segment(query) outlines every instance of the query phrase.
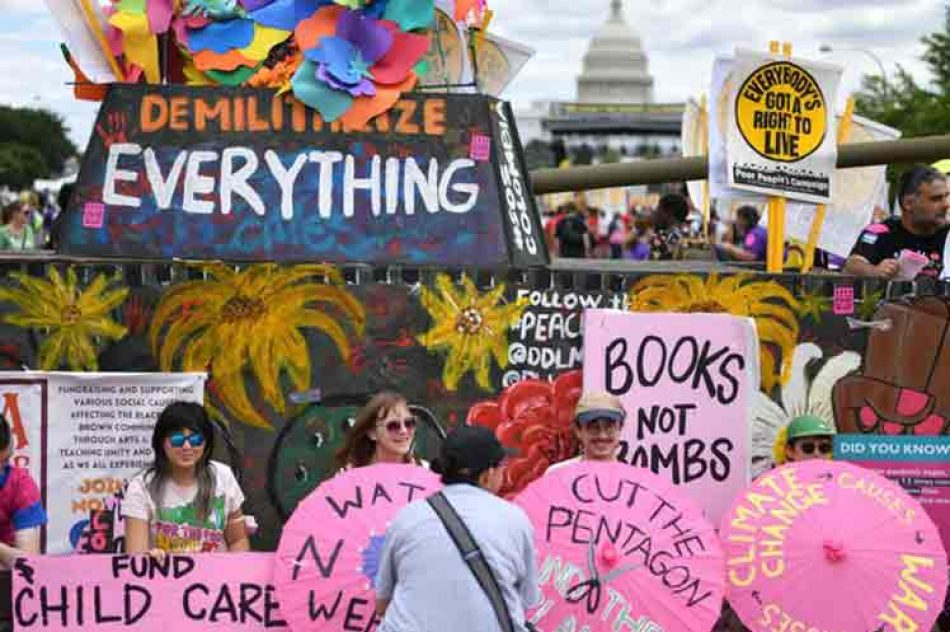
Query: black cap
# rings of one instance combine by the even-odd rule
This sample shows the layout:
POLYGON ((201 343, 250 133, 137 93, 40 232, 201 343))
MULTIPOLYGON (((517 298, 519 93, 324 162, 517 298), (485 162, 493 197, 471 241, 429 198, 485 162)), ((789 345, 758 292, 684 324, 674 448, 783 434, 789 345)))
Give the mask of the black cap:
POLYGON ((505 457, 518 455, 518 450, 504 447, 496 437, 492 430, 480 425, 464 425, 451 430, 442 445, 439 459, 433 463, 433 470, 443 474, 453 473, 476 475, 491 467, 497 466, 505 457))

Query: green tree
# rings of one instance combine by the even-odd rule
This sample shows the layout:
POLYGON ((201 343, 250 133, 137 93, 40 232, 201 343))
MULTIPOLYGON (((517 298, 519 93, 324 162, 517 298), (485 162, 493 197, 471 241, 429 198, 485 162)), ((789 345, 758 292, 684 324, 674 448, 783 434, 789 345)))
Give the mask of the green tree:
POLYGON ((60 116, 45 109, 17 108, 0 105, 0 184, 21 187, 31 186, 33 179, 48 177, 61 171, 66 160, 77 153, 75 145, 68 139, 66 126, 60 116))
POLYGON ((549 144, 535 138, 527 144, 524 149, 526 162, 529 170, 556 167, 555 156, 554 152, 549 144))
POLYGON ((49 175, 49 171, 45 163, 43 155, 34 147, 17 143, 0 143, 0 186, 5 185, 15 189, 22 189, 31 187, 35 179, 49 175))
MULTIPOLYGON (((946 5, 943 29, 921 38, 926 50, 920 59, 925 62, 930 75, 928 85, 921 85, 900 65, 892 78, 876 75, 864 77, 862 91, 856 95, 856 111, 862 115, 900 130, 905 138, 946 134, 950 128, 950 5, 946 5)), ((900 172, 907 168, 908 164, 889 164, 888 169, 888 179, 891 184, 891 197, 896 197, 896 182, 900 172)))

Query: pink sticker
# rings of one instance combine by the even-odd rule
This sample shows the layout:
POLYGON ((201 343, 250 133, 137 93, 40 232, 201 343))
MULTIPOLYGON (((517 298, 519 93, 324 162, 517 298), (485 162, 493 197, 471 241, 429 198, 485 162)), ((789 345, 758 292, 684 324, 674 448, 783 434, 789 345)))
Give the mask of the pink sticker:
POLYGON ((97 229, 103 227, 105 208, 104 204, 97 202, 85 202, 83 209, 83 217, 82 219, 84 228, 92 228, 97 229))
POLYGON ((855 314, 855 301, 854 288, 851 286, 838 286, 834 288, 833 309, 833 314, 841 316, 849 316, 855 314))
POLYGON ((491 138, 481 134, 473 134, 471 138, 470 147, 470 157, 474 160, 484 162, 490 159, 491 138))

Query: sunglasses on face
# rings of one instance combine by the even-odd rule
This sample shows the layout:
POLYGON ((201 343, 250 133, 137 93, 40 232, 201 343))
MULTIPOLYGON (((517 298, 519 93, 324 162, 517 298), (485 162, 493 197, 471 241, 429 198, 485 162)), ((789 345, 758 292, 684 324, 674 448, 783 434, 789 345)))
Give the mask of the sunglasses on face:
POLYGON ((816 451, 822 454, 831 454, 833 447, 832 441, 825 440, 823 441, 803 441, 798 444, 798 446, 805 455, 813 455, 816 451))
POLYGON ((413 416, 405 419, 392 419, 381 424, 389 434, 395 434, 404 429, 406 432, 410 432, 414 431, 417 425, 417 421, 413 416))
POLYGON ((168 438, 171 446, 175 448, 182 448, 186 442, 190 444, 190 446, 196 448, 202 446, 205 441, 203 435, 196 433, 187 436, 181 432, 177 432, 170 434, 168 438))
POLYGON ((606 418, 599 418, 582 425, 589 432, 596 432, 603 431, 611 433, 619 431, 621 425, 617 420, 606 418))

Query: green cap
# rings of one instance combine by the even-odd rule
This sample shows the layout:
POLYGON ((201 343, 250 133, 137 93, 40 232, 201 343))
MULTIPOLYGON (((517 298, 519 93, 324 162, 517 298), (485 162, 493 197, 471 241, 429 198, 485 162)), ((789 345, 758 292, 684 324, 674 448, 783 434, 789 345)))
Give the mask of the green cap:
POLYGON ((944 159, 937 162, 933 163, 933 167, 941 172, 945 174, 950 174, 950 159, 944 159))
POLYGON ((789 441, 800 438, 815 436, 834 436, 836 432, 833 426, 824 420, 816 416, 806 414, 793 419, 787 429, 787 438, 789 441))

